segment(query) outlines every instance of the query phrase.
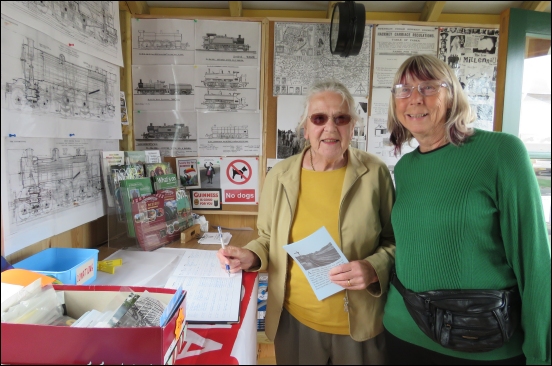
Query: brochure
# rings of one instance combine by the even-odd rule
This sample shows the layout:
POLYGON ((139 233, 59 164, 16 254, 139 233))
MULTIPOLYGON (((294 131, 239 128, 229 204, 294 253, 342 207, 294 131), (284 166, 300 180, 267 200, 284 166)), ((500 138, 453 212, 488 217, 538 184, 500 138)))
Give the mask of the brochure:
POLYGON ((334 294, 343 290, 343 287, 333 283, 329 279, 329 271, 335 267, 349 262, 324 226, 315 232, 302 240, 283 246, 283 248, 301 268, 313 290, 318 300, 322 300, 334 294))

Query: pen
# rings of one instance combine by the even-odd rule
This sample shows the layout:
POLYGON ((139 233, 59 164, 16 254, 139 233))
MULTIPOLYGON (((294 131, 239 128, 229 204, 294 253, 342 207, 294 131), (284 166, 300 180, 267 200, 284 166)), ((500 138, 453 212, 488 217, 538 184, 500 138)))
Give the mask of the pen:
MULTIPOLYGON (((223 248, 224 250, 225 246, 223 239, 222 231, 220 226, 218 226, 218 230, 220 238, 222 248, 223 248)), ((228 276, 230 276, 230 269, 229 264, 227 264, 225 265, 228 276)))

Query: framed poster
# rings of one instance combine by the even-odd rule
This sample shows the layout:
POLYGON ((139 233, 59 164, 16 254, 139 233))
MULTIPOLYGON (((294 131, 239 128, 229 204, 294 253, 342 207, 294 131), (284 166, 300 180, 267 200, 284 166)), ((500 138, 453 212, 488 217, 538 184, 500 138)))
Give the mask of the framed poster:
POLYGON ((205 210, 222 210, 221 199, 221 189, 190 189, 191 205, 192 209, 205 210))

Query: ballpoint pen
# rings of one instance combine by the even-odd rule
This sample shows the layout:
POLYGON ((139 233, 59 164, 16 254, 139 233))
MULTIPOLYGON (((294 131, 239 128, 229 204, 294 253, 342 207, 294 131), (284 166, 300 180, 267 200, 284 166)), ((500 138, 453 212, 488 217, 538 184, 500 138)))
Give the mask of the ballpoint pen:
MULTIPOLYGON (((225 244, 224 244, 222 231, 220 226, 218 226, 218 230, 220 239, 221 245, 223 249, 225 248, 225 244)), ((229 277, 230 275, 230 268, 229 264, 225 264, 225 267, 228 274, 229 277)))

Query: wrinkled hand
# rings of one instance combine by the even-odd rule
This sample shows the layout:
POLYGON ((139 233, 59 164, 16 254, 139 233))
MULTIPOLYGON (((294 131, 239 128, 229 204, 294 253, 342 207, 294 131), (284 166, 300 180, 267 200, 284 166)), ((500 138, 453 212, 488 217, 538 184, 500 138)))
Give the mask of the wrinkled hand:
POLYGON ((358 260, 332 268, 329 273, 329 277, 332 282, 350 290, 364 290, 371 284, 379 281, 376 271, 368 261, 364 260, 358 260))
POLYGON ((256 254, 249 250, 240 248, 233 246, 229 245, 222 249, 222 248, 218 250, 217 255, 222 269, 226 270, 226 264, 228 264, 232 273, 238 272, 241 270, 247 270, 253 267, 256 267, 260 265, 260 260, 256 254))

